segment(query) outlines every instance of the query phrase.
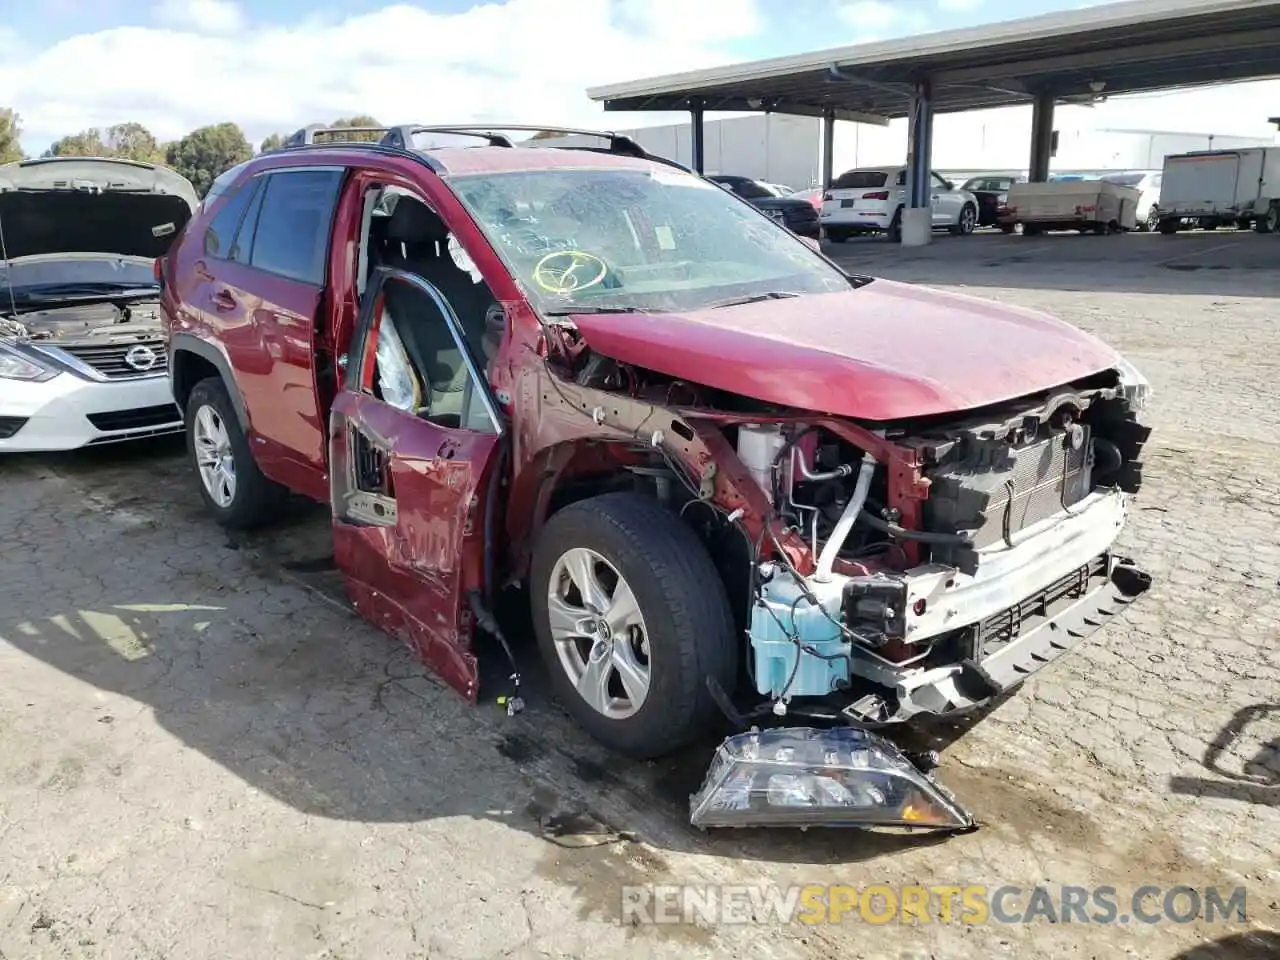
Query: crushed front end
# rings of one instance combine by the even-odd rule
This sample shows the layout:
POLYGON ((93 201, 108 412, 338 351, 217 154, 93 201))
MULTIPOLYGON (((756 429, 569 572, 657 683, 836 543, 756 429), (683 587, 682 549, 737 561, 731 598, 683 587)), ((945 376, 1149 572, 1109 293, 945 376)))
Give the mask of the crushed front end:
MULTIPOLYGON (((1131 496, 1141 485, 1141 452, 1151 430, 1136 419, 1150 389, 1136 372, 1127 367, 989 411, 867 428, 843 422, 743 424, 736 429, 737 456, 764 487, 776 516, 808 543, 808 558, 777 550, 757 564, 748 630, 750 676, 763 703, 753 714, 778 724, 788 717, 818 718, 859 728, 858 734, 916 719, 954 717, 991 703, 1094 633, 1148 588, 1151 578, 1115 550, 1131 496)), ((697 825, 848 824, 961 828, 971 821, 930 778, 883 737, 853 745, 855 760, 832 761, 831 751, 809 758, 801 783, 794 745, 783 745, 787 763, 757 738, 755 761, 735 759, 737 774, 712 772, 692 811, 697 825), (938 816, 908 824, 886 783, 908 783, 938 816), (744 771, 765 769, 764 785, 747 789, 744 771), (871 795, 846 789, 860 768, 871 795), (752 801, 733 802, 733 791, 751 793, 752 801), (824 785, 836 768, 841 790, 824 785), (860 767, 856 756, 880 758, 860 767), (868 806, 867 795, 885 800, 868 806)), ((727 771, 725 752, 740 754, 745 747, 732 737, 716 762, 727 771)))

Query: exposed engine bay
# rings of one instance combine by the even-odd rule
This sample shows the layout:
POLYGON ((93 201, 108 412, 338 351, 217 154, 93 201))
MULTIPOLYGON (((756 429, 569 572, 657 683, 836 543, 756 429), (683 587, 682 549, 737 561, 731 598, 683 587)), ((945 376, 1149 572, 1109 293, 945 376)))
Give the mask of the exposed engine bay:
POLYGON ((805 535, 817 560, 816 572, 803 580, 777 564, 765 564, 750 629, 757 692, 783 704, 791 698, 855 695, 842 709, 848 718, 871 724, 905 720, 921 713, 945 716, 980 705, 1017 683, 1028 669, 1021 661, 1047 659, 1033 642, 1018 650, 1034 620, 1102 589, 1118 566, 1109 549, 1123 519, 1124 498, 1141 487, 1141 450, 1151 430, 1137 422, 1123 387, 1112 375, 961 420, 887 426, 885 441, 915 452, 928 490, 916 529, 903 527, 901 511, 890 504, 888 471, 865 452, 822 429, 799 424, 739 427, 737 453, 765 486, 778 513, 805 535), (1008 664, 992 660, 1003 645, 1008 664))
POLYGON ((707 407, 726 412, 722 435, 767 499, 774 523, 802 538, 813 564, 804 574, 782 551, 762 549, 751 558, 748 667, 754 691, 776 717, 795 712, 867 726, 897 723, 920 715, 953 716, 988 703, 1079 641, 1146 588, 1150 578, 1112 551, 1126 515, 1127 500, 1142 484, 1142 450, 1151 430, 1136 419, 1147 391, 1114 370, 994 408, 908 422, 852 424, 758 406, 759 419, 748 419, 752 401, 628 368, 588 353, 575 381, 663 403, 690 416, 707 407), (850 432, 868 438, 865 448, 850 440, 850 432))
POLYGON ((32 310, 13 315, 0 315, 0 331, 12 336, 38 342, 50 341, 58 345, 85 343, 97 344, 119 340, 125 341, 158 338, 161 333, 161 316, 158 300, 121 299, 117 301, 98 302, 32 310))

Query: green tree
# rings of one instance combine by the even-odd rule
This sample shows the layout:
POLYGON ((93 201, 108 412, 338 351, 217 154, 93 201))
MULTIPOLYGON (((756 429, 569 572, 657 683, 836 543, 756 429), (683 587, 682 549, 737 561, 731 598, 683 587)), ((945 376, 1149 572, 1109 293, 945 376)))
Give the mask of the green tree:
POLYGON ((273 133, 264 139, 261 143, 259 148, 259 152, 264 152, 281 148, 285 139, 284 135, 277 133, 273 133))
MULTIPOLYGON (((364 127, 381 128, 381 124, 373 117, 366 115, 358 115, 348 118, 341 118, 334 121, 332 125, 335 128, 359 128, 364 127)), ((378 132, 367 132, 355 133, 346 138, 351 141, 376 142, 381 138, 382 134, 379 130, 378 132)))
POLYGON ((234 166, 249 159, 254 153, 241 128, 231 121, 198 128, 166 148, 166 163, 177 172, 191 181, 200 195, 204 194, 217 176, 234 166))
POLYGON ((101 129, 95 127, 83 130, 75 134, 65 136, 54 142, 45 153, 45 157, 104 157, 113 155, 111 149, 107 144, 101 129))
POLYGON ((142 124, 132 121, 114 125, 108 129, 105 143, 112 156, 152 163, 163 162, 163 153, 154 135, 142 124))
POLYGON ((14 162, 23 159, 24 155, 20 145, 21 131, 21 118, 12 108, 0 108, 0 163, 14 162))

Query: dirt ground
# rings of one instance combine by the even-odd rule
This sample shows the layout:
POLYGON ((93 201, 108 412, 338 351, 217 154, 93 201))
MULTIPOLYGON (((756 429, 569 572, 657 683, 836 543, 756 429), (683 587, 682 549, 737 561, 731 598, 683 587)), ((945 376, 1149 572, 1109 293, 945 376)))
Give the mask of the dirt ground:
POLYGON ((205 518, 178 443, 0 462, 0 933, 0 958, 150 958, 691 957, 967 959, 1013 957, 1185 960, 1280 956, 1280 331, 1280 239, 1228 233, 1167 236, 946 238, 915 252, 871 241, 832 246, 832 255, 872 274, 951 287, 1050 311, 1101 335, 1128 353, 1156 387, 1147 477, 1123 546, 1156 576, 1154 589, 1127 614, 944 746, 940 776, 982 820, 977 832, 943 841, 826 831, 698 833, 687 827, 687 795, 699 783, 711 744, 659 764, 632 764, 603 753, 541 696, 529 645, 529 710, 510 720, 489 696, 474 709, 443 688, 400 646, 346 611, 326 553, 326 517, 310 509, 253 538, 229 538, 205 518), (622 925, 624 884, 1113 885, 1122 896, 1140 886, 1247 887, 1246 923, 1027 923, 622 925))

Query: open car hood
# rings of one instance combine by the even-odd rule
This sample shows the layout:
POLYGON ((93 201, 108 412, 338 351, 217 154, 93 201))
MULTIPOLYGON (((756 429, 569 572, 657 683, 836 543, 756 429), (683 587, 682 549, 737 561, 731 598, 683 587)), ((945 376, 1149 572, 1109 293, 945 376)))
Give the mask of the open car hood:
POLYGON ((0 165, 0 225, 4 230, 5 253, 9 259, 46 254, 79 253, 102 253, 153 258, 163 255, 192 215, 199 200, 191 183, 171 170, 126 160, 86 158, 52 158, 0 165))
POLYGON ((589 348, 617 361, 769 403, 850 418, 885 421, 970 410, 1036 393, 1116 366, 1119 354, 1095 337, 1045 314, 978 298, 877 279, 857 289, 682 313, 572 315, 572 319, 589 348))

